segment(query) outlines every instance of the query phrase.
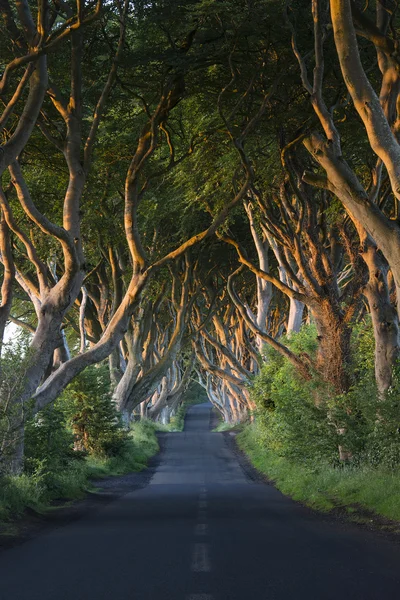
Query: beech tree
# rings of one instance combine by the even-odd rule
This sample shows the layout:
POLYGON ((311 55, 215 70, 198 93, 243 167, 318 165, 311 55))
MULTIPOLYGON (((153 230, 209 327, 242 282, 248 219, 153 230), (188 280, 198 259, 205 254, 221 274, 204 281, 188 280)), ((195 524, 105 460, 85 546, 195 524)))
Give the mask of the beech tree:
POLYGON ((387 285, 385 264, 377 253, 382 252, 390 268, 397 290, 399 277, 398 267, 399 233, 397 220, 391 216, 397 214, 397 185, 396 164, 399 148, 396 133, 398 88, 394 54, 389 51, 393 44, 389 34, 390 9, 376 2, 376 24, 358 10, 354 2, 331 2, 331 16, 334 34, 334 42, 343 76, 343 80, 354 105, 364 125, 370 147, 377 157, 371 172, 370 182, 365 185, 343 156, 340 133, 334 121, 334 110, 341 104, 336 102, 331 109, 324 97, 324 46, 328 15, 324 11, 319 0, 312 2, 314 26, 314 48, 315 62, 313 83, 309 80, 306 62, 298 47, 295 28, 291 25, 293 50, 299 63, 303 87, 310 96, 312 106, 324 133, 315 132, 301 137, 305 146, 318 165, 323 169, 322 174, 307 170, 302 178, 308 183, 329 190, 339 198, 358 228, 367 266, 370 270, 370 284, 368 289, 376 339, 376 371, 378 384, 382 394, 390 386, 392 368, 398 356, 398 317, 391 308, 389 297, 385 290, 387 285), (361 35, 372 41, 377 52, 381 79, 380 93, 376 93, 362 66, 353 18, 361 35), (390 186, 390 193, 383 192, 386 172, 390 186), (393 198, 392 209, 386 208, 388 196, 393 198), (374 294, 373 290, 382 289, 383 294, 374 294))
MULTIPOLYGON (((66 351, 50 374, 47 369, 54 351, 64 345, 62 326, 75 301, 81 304, 80 330, 81 334, 81 350, 85 349, 85 314, 89 292, 84 283, 86 267, 81 229, 81 201, 92 164, 93 152, 101 121, 118 78, 118 69, 124 53, 130 4, 109 6, 104 14, 100 4, 86 18, 85 7, 80 7, 77 16, 66 14, 61 29, 69 32, 70 74, 65 85, 64 72, 52 77, 41 82, 41 104, 37 101, 35 115, 41 134, 64 158, 68 176, 63 204, 62 226, 44 214, 30 192, 19 151, 8 165, 10 173, 10 190, 16 194, 25 219, 44 235, 60 244, 62 255, 50 266, 41 259, 37 240, 24 231, 24 225, 16 220, 8 198, 4 193, 2 207, 6 223, 22 244, 35 273, 34 278, 18 268, 18 279, 37 312, 37 324, 32 341, 28 366, 21 376, 25 383, 23 392, 14 402, 22 407, 32 397, 36 412, 55 399, 70 381, 87 366, 103 360, 118 348, 127 331, 132 314, 139 306, 142 293, 155 273, 167 264, 178 259, 192 246, 211 236, 224 221, 230 209, 242 201, 252 177, 251 165, 243 151, 243 141, 261 116, 270 92, 266 94, 240 135, 233 137, 230 122, 228 132, 241 165, 242 175, 235 180, 239 183, 226 205, 218 208, 204 229, 150 261, 138 228, 139 206, 153 184, 155 177, 164 175, 185 157, 193 152, 193 139, 181 157, 176 156, 173 135, 166 125, 171 113, 185 96, 185 77, 188 70, 202 65, 203 56, 193 58, 189 55, 198 33, 197 17, 181 31, 179 44, 167 36, 169 48, 161 62, 157 89, 151 89, 151 104, 143 97, 144 111, 139 120, 141 126, 136 128, 137 142, 126 170, 124 188, 124 234, 128 249, 131 274, 122 293, 115 291, 117 299, 106 321, 100 316, 101 336, 88 350, 70 358, 66 351), (119 35, 110 57, 111 64, 102 89, 91 107, 83 104, 83 90, 85 75, 83 56, 92 40, 83 37, 82 26, 93 22, 94 16, 108 19, 102 22, 106 48, 110 47, 108 38, 114 20, 118 22, 119 35), (160 172, 149 172, 147 166, 160 156, 160 172), (38 119, 45 92, 52 104, 42 109, 42 116, 38 119), (89 128, 84 121, 89 110, 93 111, 89 128), (168 161, 165 167, 163 148, 167 149, 168 161), (70 90, 68 96, 64 90, 69 84, 70 90)), ((17 468, 21 461, 23 436, 20 431, 21 444, 16 457, 17 468)), ((207 35, 203 33, 197 47, 202 49, 207 35)), ((150 387, 142 392, 146 395, 152 392, 150 387)), ((121 89, 128 88, 122 80, 121 89)), ((223 122, 228 125, 227 117, 223 117, 223 122)))
MULTIPOLYGON (((195 377, 225 421, 243 421, 256 410, 250 391, 268 356, 267 344, 293 367, 300 381, 322 380, 333 399, 326 418, 333 418, 332 406, 345 405, 354 383, 353 333, 355 324, 370 314, 375 342, 375 378, 381 401, 389 396, 399 353, 399 114, 399 89, 395 5, 377 2, 363 9, 350 0, 331 0, 329 9, 318 0, 288 4, 278 23, 281 7, 273 2, 187 3, 185 21, 176 3, 89 2, 69 3, 1 0, 1 114, 0 259, 2 271, 0 314, 0 353, 9 321, 25 329, 30 341, 13 396, 3 390, 1 401, 9 417, 1 448, 14 448, 11 470, 22 470, 24 419, 48 406, 86 367, 107 361, 114 402, 126 425, 138 416, 169 422, 195 377), (290 342, 306 323, 316 327, 316 355, 295 351, 290 342)), ((347 426, 337 420, 335 430, 344 436, 347 426)))

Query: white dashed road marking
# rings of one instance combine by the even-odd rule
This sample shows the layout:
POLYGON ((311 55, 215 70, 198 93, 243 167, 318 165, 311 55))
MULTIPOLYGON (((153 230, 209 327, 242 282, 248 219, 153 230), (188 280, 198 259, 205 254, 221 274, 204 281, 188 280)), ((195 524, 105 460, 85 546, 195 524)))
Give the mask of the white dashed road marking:
MULTIPOLYGON (((203 572, 209 572, 211 569, 209 554, 209 545, 202 543, 195 543, 194 545, 191 570, 198 573, 203 572)), ((205 486, 203 486, 199 495, 198 509, 198 519, 199 521, 195 527, 195 536, 204 536, 208 534, 208 524, 205 522, 207 518, 207 490, 205 486)), ((195 593, 187 596, 185 600, 213 600, 214 598, 212 594, 204 593, 195 593)))
POLYGON ((208 524, 206 523, 198 523, 196 526, 195 530, 195 534, 198 535, 207 535, 208 531, 208 524))
POLYGON ((200 543, 195 543, 194 548, 191 571, 196 572, 210 572, 211 568, 209 556, 209 548, 208 544, 200 543))

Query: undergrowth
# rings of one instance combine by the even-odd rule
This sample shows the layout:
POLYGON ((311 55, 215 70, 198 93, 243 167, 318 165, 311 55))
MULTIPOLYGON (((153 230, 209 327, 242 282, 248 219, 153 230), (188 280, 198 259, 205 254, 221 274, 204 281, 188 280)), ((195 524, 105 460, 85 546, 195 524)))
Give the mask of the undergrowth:
POLYGON ((212 431, 215 432, 236 431, 238 432, 243 430, 243 423, 232 423, 226 422, 221 420, 218 424, 212 431))
MULTIPOLYGON (((370 319, 353 327, 351 345, 352 362, 351 385, 346 393, 339 394, 315 372, 309 382, 301 378, 289 362, 269 347, 265 352, 265 361, 260 373, 254 380, 250 393, 256 406, 255 422, 247 426, 237 437, 239 445, 249 456, 255 466, 273 480, 281 491, 295 499, 315 508, 327 511, 339 506, 350 511, 359 506, 394 520, 400 520, 400 364, 394 368, 392 385, 384 399, 379 397, 374 378, 374 340, 370 319), (340 460, 339 446, 345 448, 348 459, 340 460)), ((316 332, 314 326, 304 326, 299 333, 293 334, 286 342, 296 354, 304 353, 313 357, 316 351, 316 332)))
POLYGON ((328 511, 340 507, 351 507, 356 505, 393 520, 400 520, 400 469, 391 470, 383 468, 375 468, 368 466, 347 466, 337 467, 327 464, 316 466, 305 465, 277 455, 263 446, 263 439, 262 432, 257 424, 250 424, 236 438, 239 446, 249 457, 254 466, 272 480, 278 489, 295 500, 303 503, 317 510, 328 511))
POLYGON ((5 521, 22 515, 27 508, 40 513, 46 511, 53 502, 60 499, 64 501, 82 498, 90 487, 90 479, 110 475, 120 475, 134 471, 140 471, 145 468, 149 460, 159 449, 156 433, 156 426, 148 421, 133 423, 123 448, 116 456, 102 457, 90 455, 71 461, 63 469, 55 470, 47 470, 45 462, 32 473, 27 473, 17 476, 3 476, 0 480, 0 521, 5 521))

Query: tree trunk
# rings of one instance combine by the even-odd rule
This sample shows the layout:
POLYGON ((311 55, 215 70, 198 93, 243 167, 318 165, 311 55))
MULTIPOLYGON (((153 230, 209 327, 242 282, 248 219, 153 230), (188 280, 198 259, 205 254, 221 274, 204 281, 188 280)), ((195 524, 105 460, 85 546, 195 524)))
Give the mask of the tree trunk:
POLYGON ((372 320, 375 342, 375 376, 379 395, 383 399, 392 382, 392 376, 393 368, 399 356, 399 321, 397 312, 391 303, 387 277, 388 266, 382 255, 378 252, 375 245, 370 238, 365 240, 362 254, 369 271, 369 280, 365 292, 369 305, 372 320))
MULTIPOLYGON (((127 405, 127 400, 130 396, 133 387, 140 372, 141 365, 131 357, 129 357, 125 372, 115 388, 113 395, 113 401, 118 411, 122 414, 126 411, 127 405)), ((130 410, 126 412, 131 412, 130 410)))
POLYGON ((3 214, 0 221, 0 259, 3 265, 4 269, 3 279, 1 287, 0 318, 0 358, 4 340, 4 335, 6 326, 10 313, 12 301, 13 286, 15 278, 15 268, 12 254, 10 232, 10 231, 3 214))
MULTIPOLYGON (((256 276, 257 296, 257 308, 256 323, 259 329, 266 330, 266 322, 272 298, 273 292, 272 284, 269 282, 256 276)), ((268 273, 269 271, 269 260, 268 255, 270 244, 266 236, 261 235, 258 233, 254 218, 252 205, 246 202, 245 208, 250 224, 250 228, 257 253, 258 259, 258 265, 261 270, 268 273)), ((258 350, 261 354, 264 343, 260 336, 256 336, 256 342, 258 350)))
POLYGON ((18 436, 12 449, 11 459, 7 461, 8 465, 8 472, 12 475, 20 475, 23 473, 24 463, 24 426, 22 423, 18 429, 18 436))
POLYGON ((288 338, 292 333, 296 333, 300 331, 302 324, 305 305, 301 302, 293 298, 290 298, 289 316, 288 317, 287 332, 288 338))
MULTIPOLYGON (((297 333, 301 328, 305 304, 291 296, 289 299, 289 313, 287 327, 287 333, 289 337, 291 333, 297 333)), ((278 266, 279 278, 281 282, 297 291, 297 288, 290 279, 287 274, 283 260, 282 261, 281 251, 275 239, 269 234, 268 239, 271 247, 278 262, 278 266)))
POLYGON ((317 368, 326 382, 332 385, 336 392, 340 394, 347 392, 351 384, 350 371, 350 365, 351 353, 350 346, 351 330, 349 326, 340 316, 336 316, 329 306, 322 306, 319 311, 313 310, 313 314, 317 328, 318 338, 317 368))
POLYGON ((112 351, 108 358, 109 363, 109 367, 110 379, 111 383, 114 388, 118 385, 123 375, 121 371, 120 364, 120 351, 118 347, 112 351))

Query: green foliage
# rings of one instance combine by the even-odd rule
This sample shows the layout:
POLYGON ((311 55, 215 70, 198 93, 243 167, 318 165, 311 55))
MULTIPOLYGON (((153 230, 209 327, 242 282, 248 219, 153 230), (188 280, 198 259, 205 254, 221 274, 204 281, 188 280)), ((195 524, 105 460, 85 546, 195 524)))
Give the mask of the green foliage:
POLYGON ((317 465, 305 465, 280 456, 271 451, 264 446, 262 427, 257 424, 248 425, 236 438, 240 447, 249 457, 254 466, 274 482, 277 488, 287 495, 317 510, 328 511, 338 507, 348 506, 348 510, 364 508, 391 519, 400 520, 400 471, 398 467, 394 470, 381 469, 377 470, 368 466, 356 467, 349 465, 340 469, 324 463, 317 465))
POLYGON ((398 364, 394 370, 392 385, 388 392, 384 401, 376 401, 370 408, 370 422, 372 423, 361 459, 365 462, 373 466, 384 466, 385 468, 396 469, 400 463, 400 367, 398 364))
POLYGON ((73 451, 73 437, 72 432, 67 429, 66 417, 61 408, 59 403, 50 405, 27 421, 25 429, 25 455, 24 470, 28 475, 48 473, 69 467, 72 461, 81 458, 81 454, 73 451))
POLYGON ((193 403, 185 402, 181 404, 176 413, 171 419, 169 425, 171 431, 183 431, 184 427, 186 412, 190 405, 198 403, 196 402, 193 403))
POLYGON ((78 498, 83 496, 88 485, 88 471, 84 461, 71 464, 64 470, 53 471, 40 467, 32 474, 25 473, 18 476, 5 476, 0 479, 0 521, 6 520, 20 516, 27 507, 39 512, 45 511, 49 504, 56 499, 68 500, 78 498))
POLYGON ((60 400, 62 404, 75 438, 75 448, 79 450, 101 458, 116 456, 123 452, 127 439, 127 435, 122 426, 117 412, 112 402, 109 377, 109 371, 107 365, 98 365, 87 369, 68 386, 60 400))
POLYGON ((125 442, 119 453, 108 458, 92 455, 87 457, 86 462, 91 477, 96 477, 108 475, 119 475, 134 471, 140 471, 144 469, 149 459, 158 452, 159 447, 156 435, 157 427, 154 423, 148 420, 142 420, 131 424, 130 430, 126 435, 125 442))
POLYGON ((108 475, 118 475, 144 469, 149 459, 159 450, 155 424, 148 421, 134 423, 129 432, 123 430, 111 400, 107 366, 102 365, 88 369, 73 382, 56 402, 27 420, 25 432, 25 456, 24 473, 19 476, 0 476, 0 522, 21 515, 27 507, 43 512, 55 499, 72 499, 81 497, 90 485, 90 478, 108 475))
MULTIPOLYGON (((0 479, 0 521, 5 521, 22 515, 26 508, 30 508, 41 513, 48 509, 50 503, 56 499, 68 500, 82 497, 90 485, 91 478, 109 475, 119 475, 134 471, 139 471, 145 468, 149 459, 159 450, 155 424, 147 421, 132 424, 131 430, 127 435, 127 440, 119 454, 108 458, 90 455, 83 458, 70 460, 64 467, 56 469, 55 462, 50 463, 43 458, 41 463, 38 457, 43 446, 43 439, 36 439, 41 436, 34 435, 30 442, 31 453, 35 448, 35 461, 30 458, 30 464, 36 468, 19 476, 5 476, 0 479)), ((45 432, 45 425, 41 431, 45 432)))
MULTIPOLYGON (((368 319, 354 328, 352 337, 354 382, 348 393, 339 396, 315 374, 311 380, 306 382, 300 378, 292 365, 275 351, 268 349, 265 356, 266 362, 252 387, 251 394, 257 406, 257 418, 260 430, 259 437, 264 447, 278 456, 313 468, 323 462, 333 466, 338 465, 338 445, 342 446, 352 457, 352 464, 376 466, 380 465, 386 468, 396 468, 400 463, 399 407, 400 395, 400 369, 395 369, 393 385, 384 401, 379 400, 374 377, 374 341, 371 323, 368 319)), ((316 333, 314 327, 308 326, 286 340, 287 345, 298 354, 306 352, 310 357, 316 354, 316 333)))
MULTIPOLYGON (((266 362, 252 389, 252 396, 257 405, 256 423, 247 426, 237 437, 240 446, 249 456, 255 466, 273 480, 282 492, 317 509, 328 510, 341 505, 360 505, 392 519, 400 519, 400 435, 399 431, 400 397, 400 367, 395 367, 392 387, 384 400, 379 398, 374 378, 374 341, 371 323, 368 318, 353 328, 352 345, 354 383, 348 393, 338 396, 315 375, 310 383, 302 381, 289 363, 275 352, 267 349, 266 362), (351 458, 346 464, 338 461, 339 443, 350 453, 351 458), (337 434, 340 428, 344 434, 337 434)), ((285 341, 295 352, 306 352, 313 357, 316 349, 316 333, 313 327, 303 327, 300 333, 285 341)))
POLYGON ((355 379, 359 379, 362 378, 365 384, 367 377, 372 382, 375 380, 374 375, 374 354, 375 344, 370 316, 368 314, 363 321, 354 325, 352 332, 352 349, 354 360, 354 371, 355 379))
MULTIPOLYGON (((256 377, 251 391, 252 397, 257 406, 257 417, 262 431, 263 443, 279 456, 284 456, 304 462, 316 460, 326 457, 333 459, 337 452, 337 447, 334 428, 327 417, 328 408, 329 390, 317 376, 307 383, 298 375, 293 366, 274 350, 267 348, 265 356, 265 362, 260 375, 256 377)), ((314 327, 304 327, 298 334, 294 334, 284 342, 296 353, 305 352, 312 356, 316 350, 316 333, 314 327)))
POLYGON ((9 477, 4 476, 0 478, 0 521, 6 520, 11 516, 18 516, 28 507, 34 507, 41 508, 43 505, 43 497, 44 487, 38 483, 36 478, 24 474, 17 477, 9 477))
POLYGON ((232 423, 226 422, 221 420, 219 424, 213 429, 213 433, 214 432, 235 431, 238 432, 243 430, 244 424, 245 423, 232 423))
POLYGON ((345 396, 335 399, 335 409, 346 429, 346 444, 353 454, 352 463, 361 466, 381 467, 387 469, 396 469, 400 464, 400 364, 394 368, 392 385, 384 399, 379 398, 374 375, 374 340, 371 322, 369 318, 354 328, 352 341, 354 350, 354 377, 355 383, 345 396))

